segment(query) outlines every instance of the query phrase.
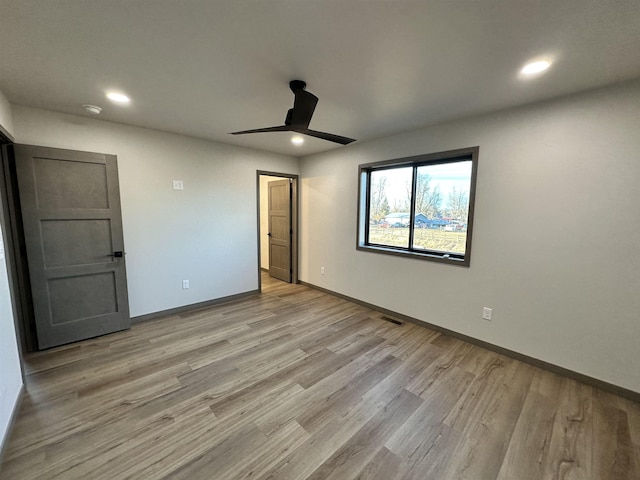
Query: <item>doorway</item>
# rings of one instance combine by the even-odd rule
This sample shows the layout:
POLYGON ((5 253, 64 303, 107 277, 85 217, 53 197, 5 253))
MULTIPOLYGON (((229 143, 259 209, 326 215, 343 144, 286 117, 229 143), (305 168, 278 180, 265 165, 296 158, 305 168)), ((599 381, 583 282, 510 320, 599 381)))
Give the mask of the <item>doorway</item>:
POLYGON ((265 171, 257 171, 257 201, 258 223, 257 227, 258 247, 258 280, 259 290, 262 290, 261 274, 268 273, 271 277, 290 283, 298 283, 298 175, 287 174, 265 171), (285 189, 289 195, 288 201, 284 202, 285 189), (268 207, 271 195, 272 208, 268 207))

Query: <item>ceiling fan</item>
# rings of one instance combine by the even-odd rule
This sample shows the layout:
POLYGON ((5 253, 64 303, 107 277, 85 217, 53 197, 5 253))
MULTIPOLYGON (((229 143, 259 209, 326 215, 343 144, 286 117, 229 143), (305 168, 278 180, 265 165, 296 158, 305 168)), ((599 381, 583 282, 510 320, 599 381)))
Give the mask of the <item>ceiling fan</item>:
POLYGON ((233 132, 230 134, 237 135, 255 133, 290 131, 345 145, 355 141, 355 139, 309 129, 308 127, 318 101, 317 97, 311 93, 305 90, 306 86, 306 82, 299 80, 293 80, 288 84, 294 95, 294 106, 287 113, 284 125, 279 126, 248 130, 233 132))

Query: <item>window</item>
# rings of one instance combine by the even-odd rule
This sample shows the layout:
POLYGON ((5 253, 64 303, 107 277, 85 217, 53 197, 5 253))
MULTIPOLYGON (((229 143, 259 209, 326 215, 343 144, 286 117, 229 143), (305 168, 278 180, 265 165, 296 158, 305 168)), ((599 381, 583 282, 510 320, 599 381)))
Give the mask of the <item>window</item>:
POLYGON ((357 249, 389 254, 406 255, 423 259, 468 266, 470 258, 476 176, 479 146, 465 149, 367 164, 359 166, 360 191, 358 235, 357 249))

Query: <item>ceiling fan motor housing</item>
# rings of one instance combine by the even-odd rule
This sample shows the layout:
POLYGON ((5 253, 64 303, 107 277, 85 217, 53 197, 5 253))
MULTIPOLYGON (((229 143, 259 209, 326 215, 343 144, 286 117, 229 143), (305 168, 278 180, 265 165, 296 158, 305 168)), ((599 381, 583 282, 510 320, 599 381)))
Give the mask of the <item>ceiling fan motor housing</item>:
POLYGON ((294 93, 299 90, 305 90, 306 86, 306 82, 305 82, 301 80, 291 80, 289 84, 290 88, 294 93))

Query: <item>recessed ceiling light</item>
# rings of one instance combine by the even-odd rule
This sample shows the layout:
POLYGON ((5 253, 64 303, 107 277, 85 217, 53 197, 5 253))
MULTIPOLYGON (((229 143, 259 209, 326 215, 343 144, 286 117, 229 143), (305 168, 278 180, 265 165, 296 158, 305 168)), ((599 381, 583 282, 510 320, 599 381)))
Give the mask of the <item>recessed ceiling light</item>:
POLYGON ((301 145, 303 142, 304 144, 304 139, 300 136, 294 136, 293 138, 292 136, 291 142, 296 145, 301 145))
POLYGON ((108 99, 115 103, 122 104, 126 104, 130 103, 130 98, 126 95, 121 93, 115 92, 108 92, 106 95, 108 99))
POLYGON ((551 65, 551 61, 547 60, 538 60, 540 61, 535 61, 527 64, 521 69, 521 73, 525 75, 530 75, 543 72, 548 69, 551 65))
POLYGON ((83 105, 83 107, 87 112, 93 115, 99 115, 101 112, 102 108, 98 106, 94 105, 87 104, 83 105))

